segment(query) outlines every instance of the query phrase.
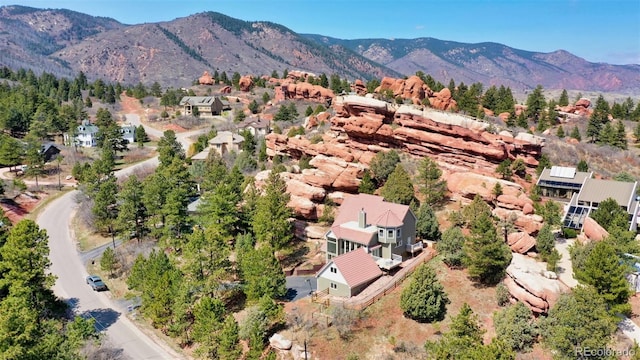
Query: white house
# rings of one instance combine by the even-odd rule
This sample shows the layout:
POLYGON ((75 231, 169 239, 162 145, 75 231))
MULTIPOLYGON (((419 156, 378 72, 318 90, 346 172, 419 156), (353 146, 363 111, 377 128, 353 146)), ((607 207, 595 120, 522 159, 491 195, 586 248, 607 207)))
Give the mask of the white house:
POLYGON ((131 124, 123 124, 121 125, 120 126, 120 133, 122 134, 122 138, 130 143, 134 143, 135 141, 135 134, 136 126, 131 124))
POLYGON ((76 132, 76 136, 72 137, 67 133, 64 134, 64 143, 69 146, 73 145, 83 147, 93 147, 97 146, 97 139, 98 127, 90 123, 89 120, 83 120, 81 124, 77 126, 76 132))

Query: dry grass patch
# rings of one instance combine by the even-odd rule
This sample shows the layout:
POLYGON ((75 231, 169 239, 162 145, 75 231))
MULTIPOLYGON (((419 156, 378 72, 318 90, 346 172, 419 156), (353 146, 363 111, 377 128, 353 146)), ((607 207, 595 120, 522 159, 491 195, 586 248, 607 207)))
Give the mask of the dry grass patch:
POLYGON ((90 250, 108 243, 112 242, 112 238, 103 236, 100 234, 95 232, 87 226, 85 222, 81 218, 77 216, 78 211, 77 211, 71 222, 72 237, 76 240, 78 249, 82 252, 90 250))

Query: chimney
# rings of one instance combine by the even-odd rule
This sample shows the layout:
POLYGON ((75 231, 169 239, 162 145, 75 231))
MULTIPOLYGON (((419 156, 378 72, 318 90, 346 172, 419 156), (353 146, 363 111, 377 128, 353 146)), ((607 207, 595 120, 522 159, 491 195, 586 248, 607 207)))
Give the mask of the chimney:
POLYGON ((358 220, 358 224, 359 228, 366 228, 367 224, 366 219, 366 213, 364 210, 364 208, 362 208, 359 212, 358 220))

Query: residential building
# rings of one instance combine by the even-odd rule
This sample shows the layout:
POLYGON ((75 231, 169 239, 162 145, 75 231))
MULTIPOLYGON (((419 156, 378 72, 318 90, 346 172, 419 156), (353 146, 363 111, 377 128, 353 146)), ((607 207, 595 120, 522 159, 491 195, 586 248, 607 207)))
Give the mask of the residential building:
POLYGON ((136 126, 131 124, 124 124, 120 125, 120 132, 122 136, 123 139, 129 141, 127 142, 131 144, 135 143, 135 134, 136 126))
MULTIPOLYGON (((244 138, 242 136, 233 133, 229 131, 219 131, 217 136, 210 140, 209 141, 210 148, 217 152, 221 155, 224 155, 232 151, 236 153, 240 151, 244 142, 244 138)), ((204 150, 207 151, 207 149, 204 150)))
POLYGON ((578 193, 574 193, 567 207, 563 220, 563 227, 581 230, 585 217, 598 208, 599 204, 603 201, 610 198, 614 199, 620 207, 626 211, 629 215, 629 231, 638 231, 638 218, 640 215, 640 198, 637 194, 638 186, 638 182, 625 182, 621 181, 587 178, 578 193))
POLYGON ((93 147, 97 146, 97 141, 98 127, 92 124, 91 124, 89 120, 83 120, 81 124, 77 126, 76 131, 76 136, 74 137, 67 133, 64 134, 64 143, 68 146, 93 147))
POLYGON ((377 279, 383 274, 373 258, 363 247, 343 254, 329 260, 325 266, 319 270, 316 276, 319 292, 328 289, 328 294, 333 296, 346 297, 355 296, 377 279))
POLYGON ((255 137, 262 137, 266 135, 271 132, 270 125, 270 121, 263 119, 259 117, 250 117, 237 124, 236 128, 240 131, 241 130, 247 130, 255 137))
POLYGON ((222 100, 217 96, 188 96, 182 98, 179 104, 183 109, 183 113, 186 115, 193 115, 194 108, 197 108, 199 116, 204 117, 212 117, 215 115, 220 115, 222 111, 224 106, 222 100))
POLYGON ((53 143, 46 143, 42 145, 41 149, 41 153, 43 157, 45 163, 50 161, 54 159, 60 152, 60 149, 53 143))
POLYGON ((384 201, 383 197, 367 194, 359 194, 345 198, 329 231, 325 234, 326 242, 326 256, 328 261, 347 253, 362 248, 372 257, 380 268, 384 270, 390 270, 400 265, 403 260, 422 250, 423 244, 416 239, 416 217, 408 206, 384 201))
POLYGON ((570 200, 574 194, 579 192, 585 181, 593 176, 593 172, 582 172, 576 171, 576 168, 568 167, 553 166, 550 168, 544 168, 537 181, 537 185, 541 192, 541 196, 570 200))

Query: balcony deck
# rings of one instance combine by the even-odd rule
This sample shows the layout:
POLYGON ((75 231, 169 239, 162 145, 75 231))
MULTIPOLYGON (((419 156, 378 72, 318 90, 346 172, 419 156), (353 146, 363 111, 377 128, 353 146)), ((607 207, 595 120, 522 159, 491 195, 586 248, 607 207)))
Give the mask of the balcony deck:
POLYGON ((390 270, 394 268, 399 266, 402 262, 402 258, 401 256, 396 254, 392 254, 392 258, 391 259, 387 259, 375 256, 372 255, 372 256, 376 262, 377 265, 382 269, 386 270, 390 270))
POLYGON ((413 244, 406 244, 406 246, 405 251, 409 253, 413 254, 417 252, 422 251, 424 245, 422 241, 419 241, 413 244))

